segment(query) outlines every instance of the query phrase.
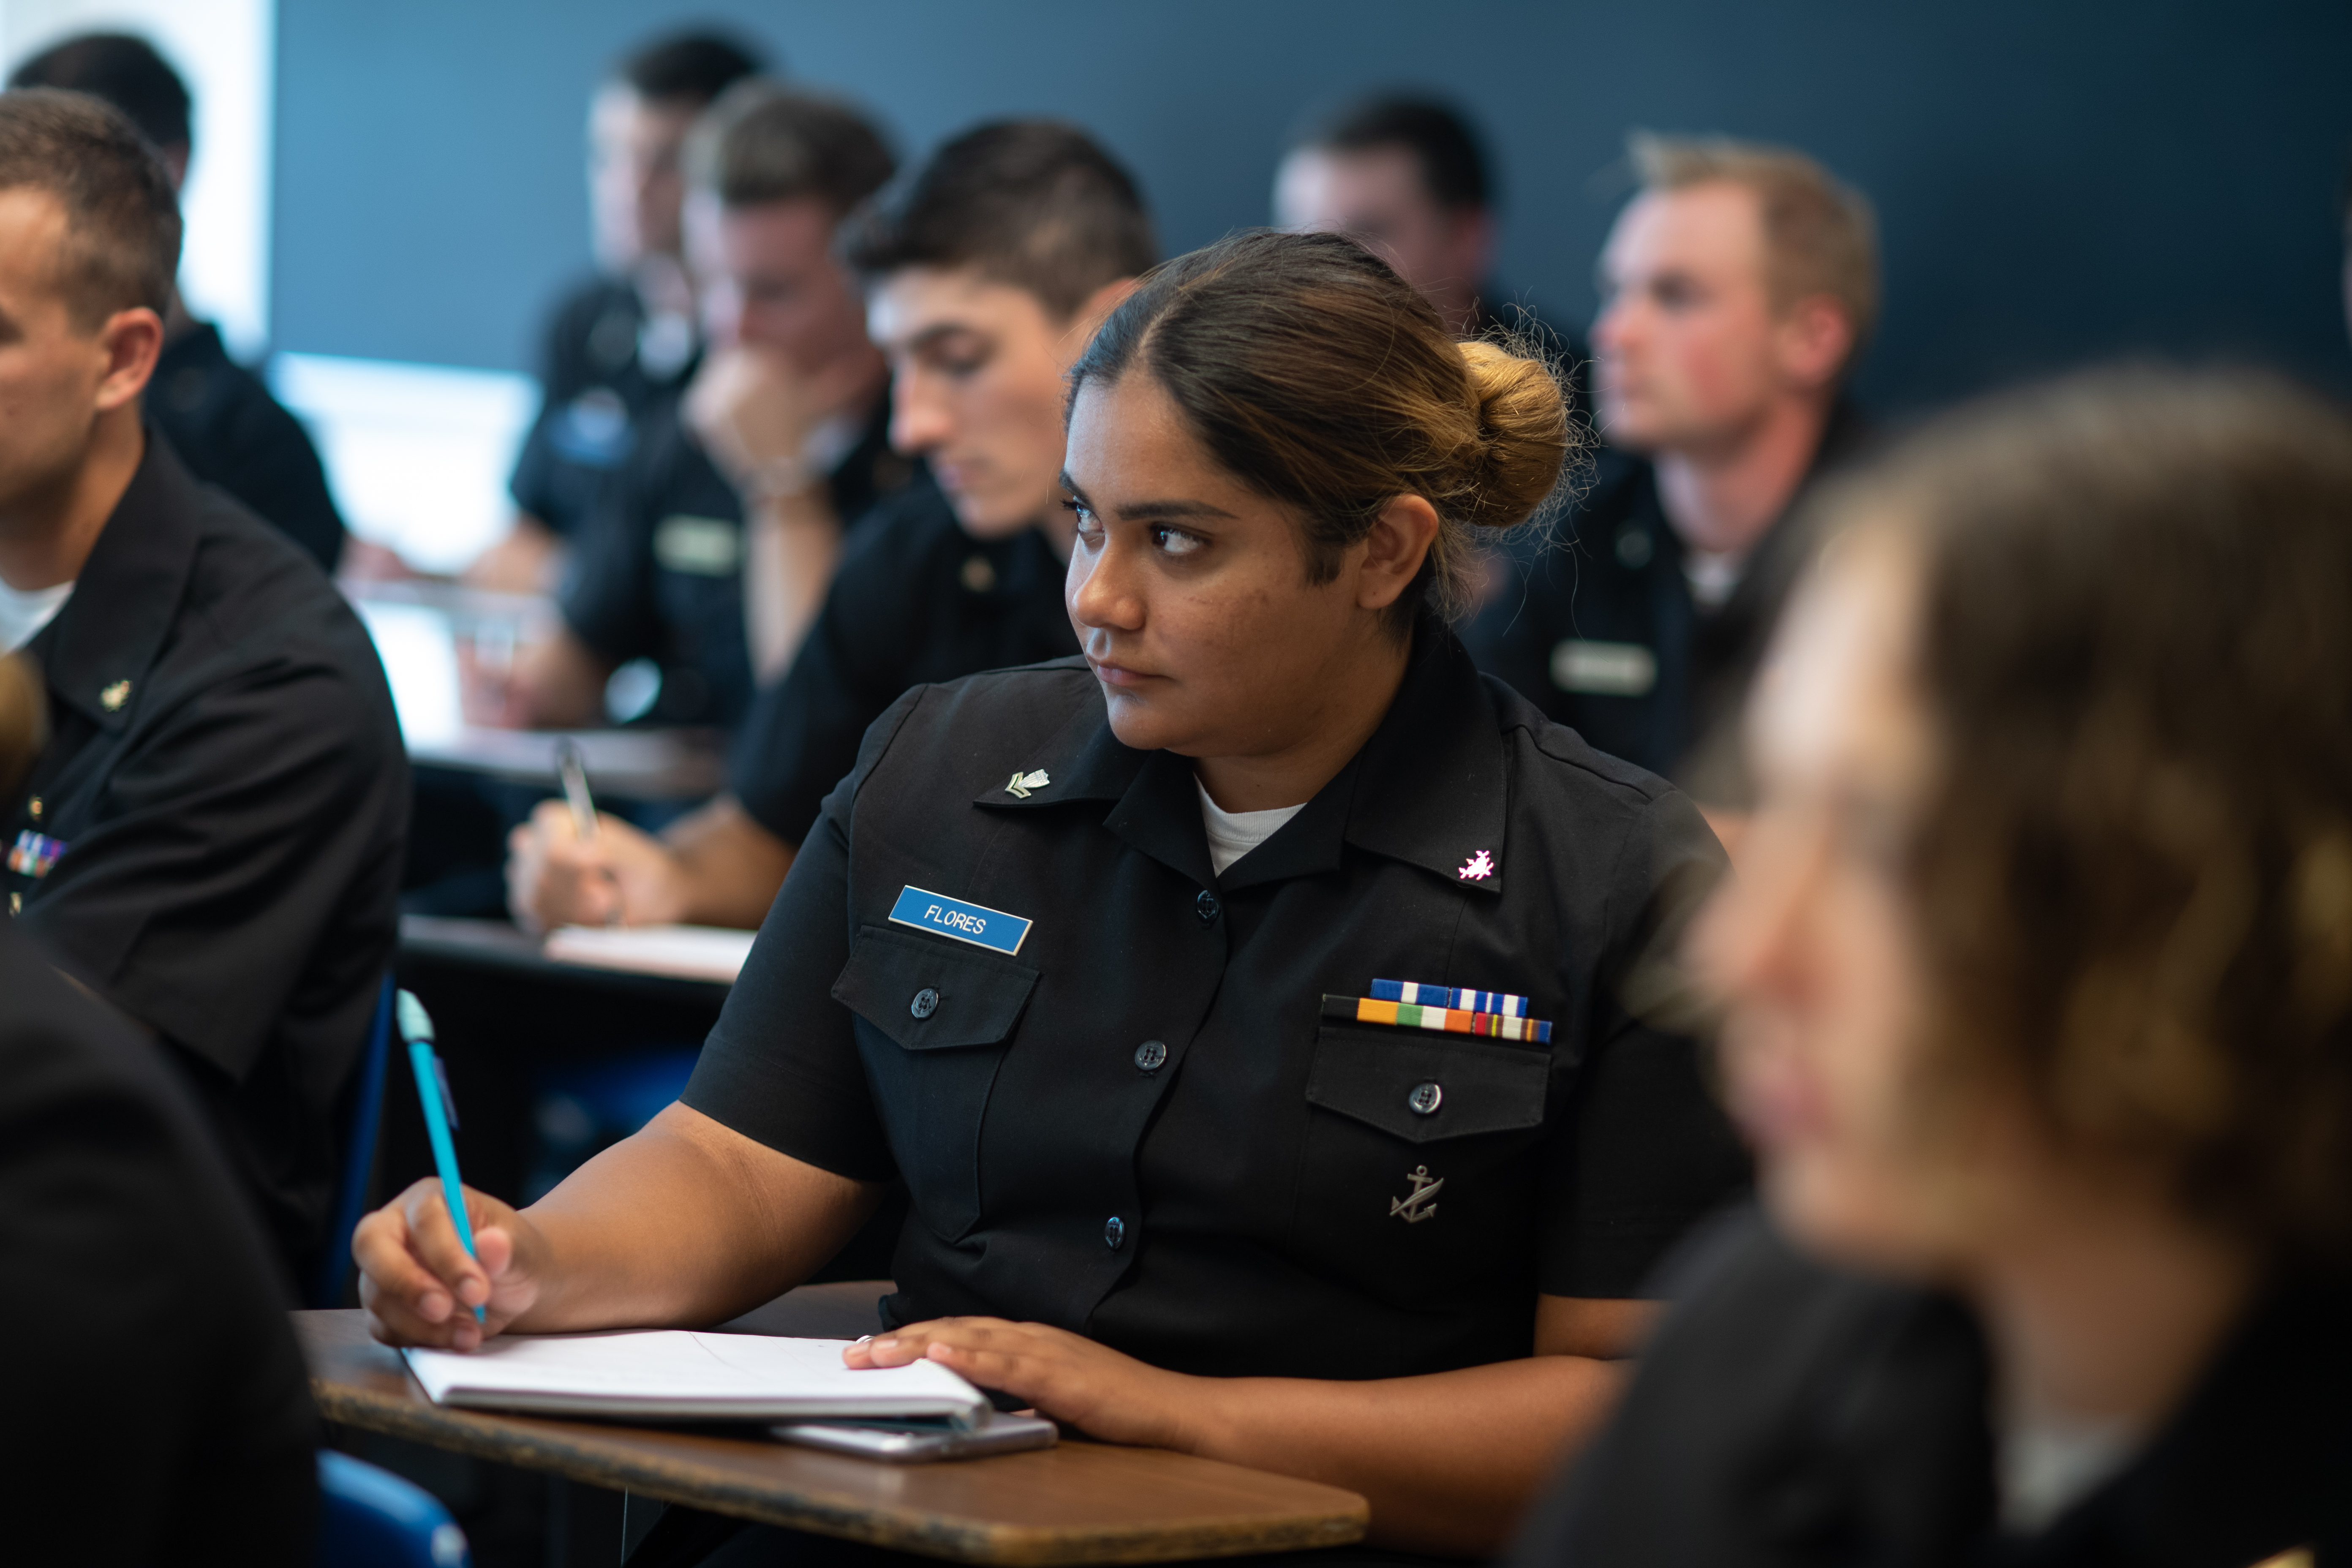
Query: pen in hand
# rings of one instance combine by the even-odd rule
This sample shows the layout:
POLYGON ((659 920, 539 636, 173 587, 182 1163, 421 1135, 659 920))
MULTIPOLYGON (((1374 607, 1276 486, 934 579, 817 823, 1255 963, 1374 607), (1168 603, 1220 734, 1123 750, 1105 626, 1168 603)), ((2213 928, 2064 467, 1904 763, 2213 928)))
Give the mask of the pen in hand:
MULTIPOLYGON (((443 1068, 433 1048, 434 1028, 428 1015, 413 993, 402 989, 396 995, 399 1030, 408 1048, 436 1168, 443 1185, 446 1205, 459 1237, 468 1255, 479 1259, 464 1198, 452 1134, 457 1120, 443 1068)), ((478 1323, 486 1320, 486 1306, 478 1304, 472 1309, 478 1323)))
MULTIPOLYGON (((558 742, 554 752, 557 772, 579 842, 584 846, 594 844, 597 834, 597 811, 588 785, 580 746, 568 735, 558 742)), ((604 874, 613 883, 614 900, 607 924, 623 924, 619 882, 608 868, 604 874)))

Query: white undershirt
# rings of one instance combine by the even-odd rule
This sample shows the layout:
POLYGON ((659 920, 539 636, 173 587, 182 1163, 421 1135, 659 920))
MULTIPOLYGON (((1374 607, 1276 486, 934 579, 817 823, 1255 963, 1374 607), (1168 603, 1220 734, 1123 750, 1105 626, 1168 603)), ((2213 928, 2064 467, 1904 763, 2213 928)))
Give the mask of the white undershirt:
POLYGON ((0 580, 0 654, 12 653, 30 642, 60 612, 76 585, 70 581, 46 588, 20 592, 0 580))
POLYGON ((1998 1436, 2001 1522, 2010 1531, 2023 1534, 2037 1534, 2130 1462, 2140 1447, 2139 1434, 2126 1423, 2062 1422, 2044 1420, 2005 1422, 1998 1436))
POLYGON ((1218 806, 1196 778, 1213 872, 1221 877, 1229 867, 1264 842, 1302 809, 1304 804, 1250 812, 1228 812, 1218 806))

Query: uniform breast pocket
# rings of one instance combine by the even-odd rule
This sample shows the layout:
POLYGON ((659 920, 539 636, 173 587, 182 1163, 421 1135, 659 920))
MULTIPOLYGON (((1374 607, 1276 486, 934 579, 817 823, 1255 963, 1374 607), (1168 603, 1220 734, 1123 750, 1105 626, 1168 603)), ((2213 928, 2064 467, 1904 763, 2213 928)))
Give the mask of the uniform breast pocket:
POLYGON ((1297 1242, 1312 1261, 1401 1306, 1429 1305, 1457 1299, 1470 1279, 1523 1273, 1533 1249, 1536 1210, 1533 1151, 1543 1134, 1551 1064, 1548 1051, 1445 1037, 1328 1024, 1320 1032, 1307 1089, 1308 1123, 1295 1221, 1297 1242))
POLYGON ((1038 977, 1036 969, 982 952, 959 950, 942 940, 868 925, 862 928, 831 994, 856 1014, 858 1039, 897 1162, 908 1184, 916 1215, 944 1239, 960 1239, 979 1222, 981 1199, 979 1153, 982 1121, 1003 1052, 1038 977))

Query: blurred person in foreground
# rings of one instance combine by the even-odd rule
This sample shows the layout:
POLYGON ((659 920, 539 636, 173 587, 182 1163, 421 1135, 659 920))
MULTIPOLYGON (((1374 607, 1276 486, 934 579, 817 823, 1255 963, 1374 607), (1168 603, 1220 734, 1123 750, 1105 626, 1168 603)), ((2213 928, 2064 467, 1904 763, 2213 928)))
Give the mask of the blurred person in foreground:
POLYGON ((475 586, 515 592, 552 592, 561 574, 566 550, 633 449, 646 415, 690 375, 700 348, 692 288, 683 258, 681 151, 695 120, 730 86, 762 68, 758 56, 726 37, 690 31, 651 40, 621 60, 593 95, 587 127, 587 174, 596 274, 568 291, 549 317, 541 342, 541 407, 525 439, 509 487, 517 510, 509 534, 478 558, 465 575, 475 586))
MULTIPOLYGON (((0 1493, 7 1499, 11 1561, 101 1564, 161 1563, 193 1542, 235 1542, 237 1561, 259 1565, 310 1563, 317 1510, 312 1409, 273 1260, 184 1089, 136 1027, 58 974, 28 938, 0 923, 0 1332, 12 1351, 0 1363, 0 1493)), ((15 789, 39 748, 45 709, 40 678, 22 658, 0 657, 0 796, 15 789)))
POLYGON ((887 364, 866 337, 864 305, 854 276, 834 252, 836 229, 848 214, 886 184, 896 166, 879 131, 863 112, 839 100, 753 79, 736 83, 697 124, 686 149, 685 237, 709 349, 688 386, 647 416, 635 449, 579 538, 562 600, 563 629, 519 658, 509 716, 528 725, 565 727, 603 721, 606 683, 620 664, 647 658, 660 668, 660 689, 645 715, 656 722, 735 728, 747 711, 754 687, 781 675, 822 602, 848 524, 917 476, 888 447, 887 364))
POLYGON ((1464 639, 1481 664, 1599 748, 1672 778, 1696 799, 1736 853, 1733 814, 1746 798, 1734 731, 1749 680, 1803 553, 1790 523, 1795 500, 1819 472, 1851 452, 1862 432, 1842 390, 1878 313, 1879 286, 1874 221, 1867 201, 1802 153, 1762 145, 1636 135, 1629 148, 1643 187, 1616 220, 1598 268, 1602 306, 1591 330, 1599 430, 1612 449, 1560 533, 1573 544, 1528 558, 1496 586, 1464 639))
POLYGON ((178 258, 180 222, 168 171, 126 116, 90 95, 39 89, 0 93, 0 652, 26 649, 46 683, 48 738, 23 781, 0 797, 1 884, 8 912, 74 979, 163 1037, 297 1278, 311 1278, 324 1242, 362 1048, 394 944, 408 776, 388 689, 367 633, 317 563, 220 490, 196 481, 141 416, 178 258))
POLYGON ((1540 313, 1501 286, 1493 276, 1499 229, 1499 197, 1490 162, 1475 129, 1456 110, 1438 100, 1407 93, 1381 93, 1350 100, 1309 119, 1295 132, 1278 167, 1274 199, 1276 224, 1294 230, 1333 229, 1353 235, 1387 260, 1437 309, 1450 331, 1471 338, 1496 330, 1525 336, 1559 366, 1580 401, 1586 349, 1579 340, 1547 324, 1540 313))
POLYGON ((903 195, 852 235, 848 257, 866 281, 870 331, 892 364, 893 445, 928 461, 936 480, 884 503, 852 536, 823 610, 785 679, 761 691, 737 747, 728 793, 654 838, 614 817, 583 844, 568 814, 551 802, 513 839, 509 872, 512 912, 526 925, 691 922, 754 927, 765 914, 824 797, 853 767, 866 730, 908 688, 1078 652, 1062 594, 1076 520, 1061 503, 1064 378, 1100 321, 1156 258, 1150 220, 1131 176, 1080 131, 1046 121, 984 124, 945 145, 903 195))
MULTIPOLYGON (((164 341, 144 402, 147 418, 166 437, 194 478, 219 486, 295 541, 328 572, 336 570, 347 540, 319 457, 302 426, 278 403, 257 375, 230 359, 216 326, 193 318, 176 287, 164 313, 164 341)), ((120 33, 93 33, 68 38, 19 63, 9 79, 11 88, 46 87, 85 92, 105 100, 127 115, 158 153, 176 191, 184 187, 193 151, 190 95, 181 77, 146 40, 120 33)))
POLYGON ((1954 416, 1836 494, 1834 543, 1791 607, 1748 719, 1759 797, 1742 870, 1697 926, 1694 956, 1730 1009, 1721 1055, 1734 1111, 1760 1152, 1765 1215, 1729 1226, 1695 1258, 1618 1418, 1523 1544, 1524 1564, 2142 1564, 2241 1568, 2293 1548, 2352 1559, 2352 428, 2339 412, 2263 380, 2143 371, 2088 376, 1954 416))

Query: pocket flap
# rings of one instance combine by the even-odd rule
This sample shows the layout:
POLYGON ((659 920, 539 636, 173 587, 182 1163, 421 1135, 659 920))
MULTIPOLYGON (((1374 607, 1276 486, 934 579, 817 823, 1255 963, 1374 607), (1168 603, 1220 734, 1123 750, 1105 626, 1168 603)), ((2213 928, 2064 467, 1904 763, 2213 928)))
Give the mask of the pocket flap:
POLYGON ((961 951, 938 939, 867 925, 861 927, 850 956, 830 994, 905 1048, 918 1050, 994 1044, 1012 1031, 1037 979, 1038 970, 976 951, 961 951))
POLYGON ((1545 1051, 1361 1028, 1326 1028, 1321 1032, 1307 1086, 1308 1101, 1415 1143, 1540 1126, 1544 1119, 1551 1060, 1545 1051))

